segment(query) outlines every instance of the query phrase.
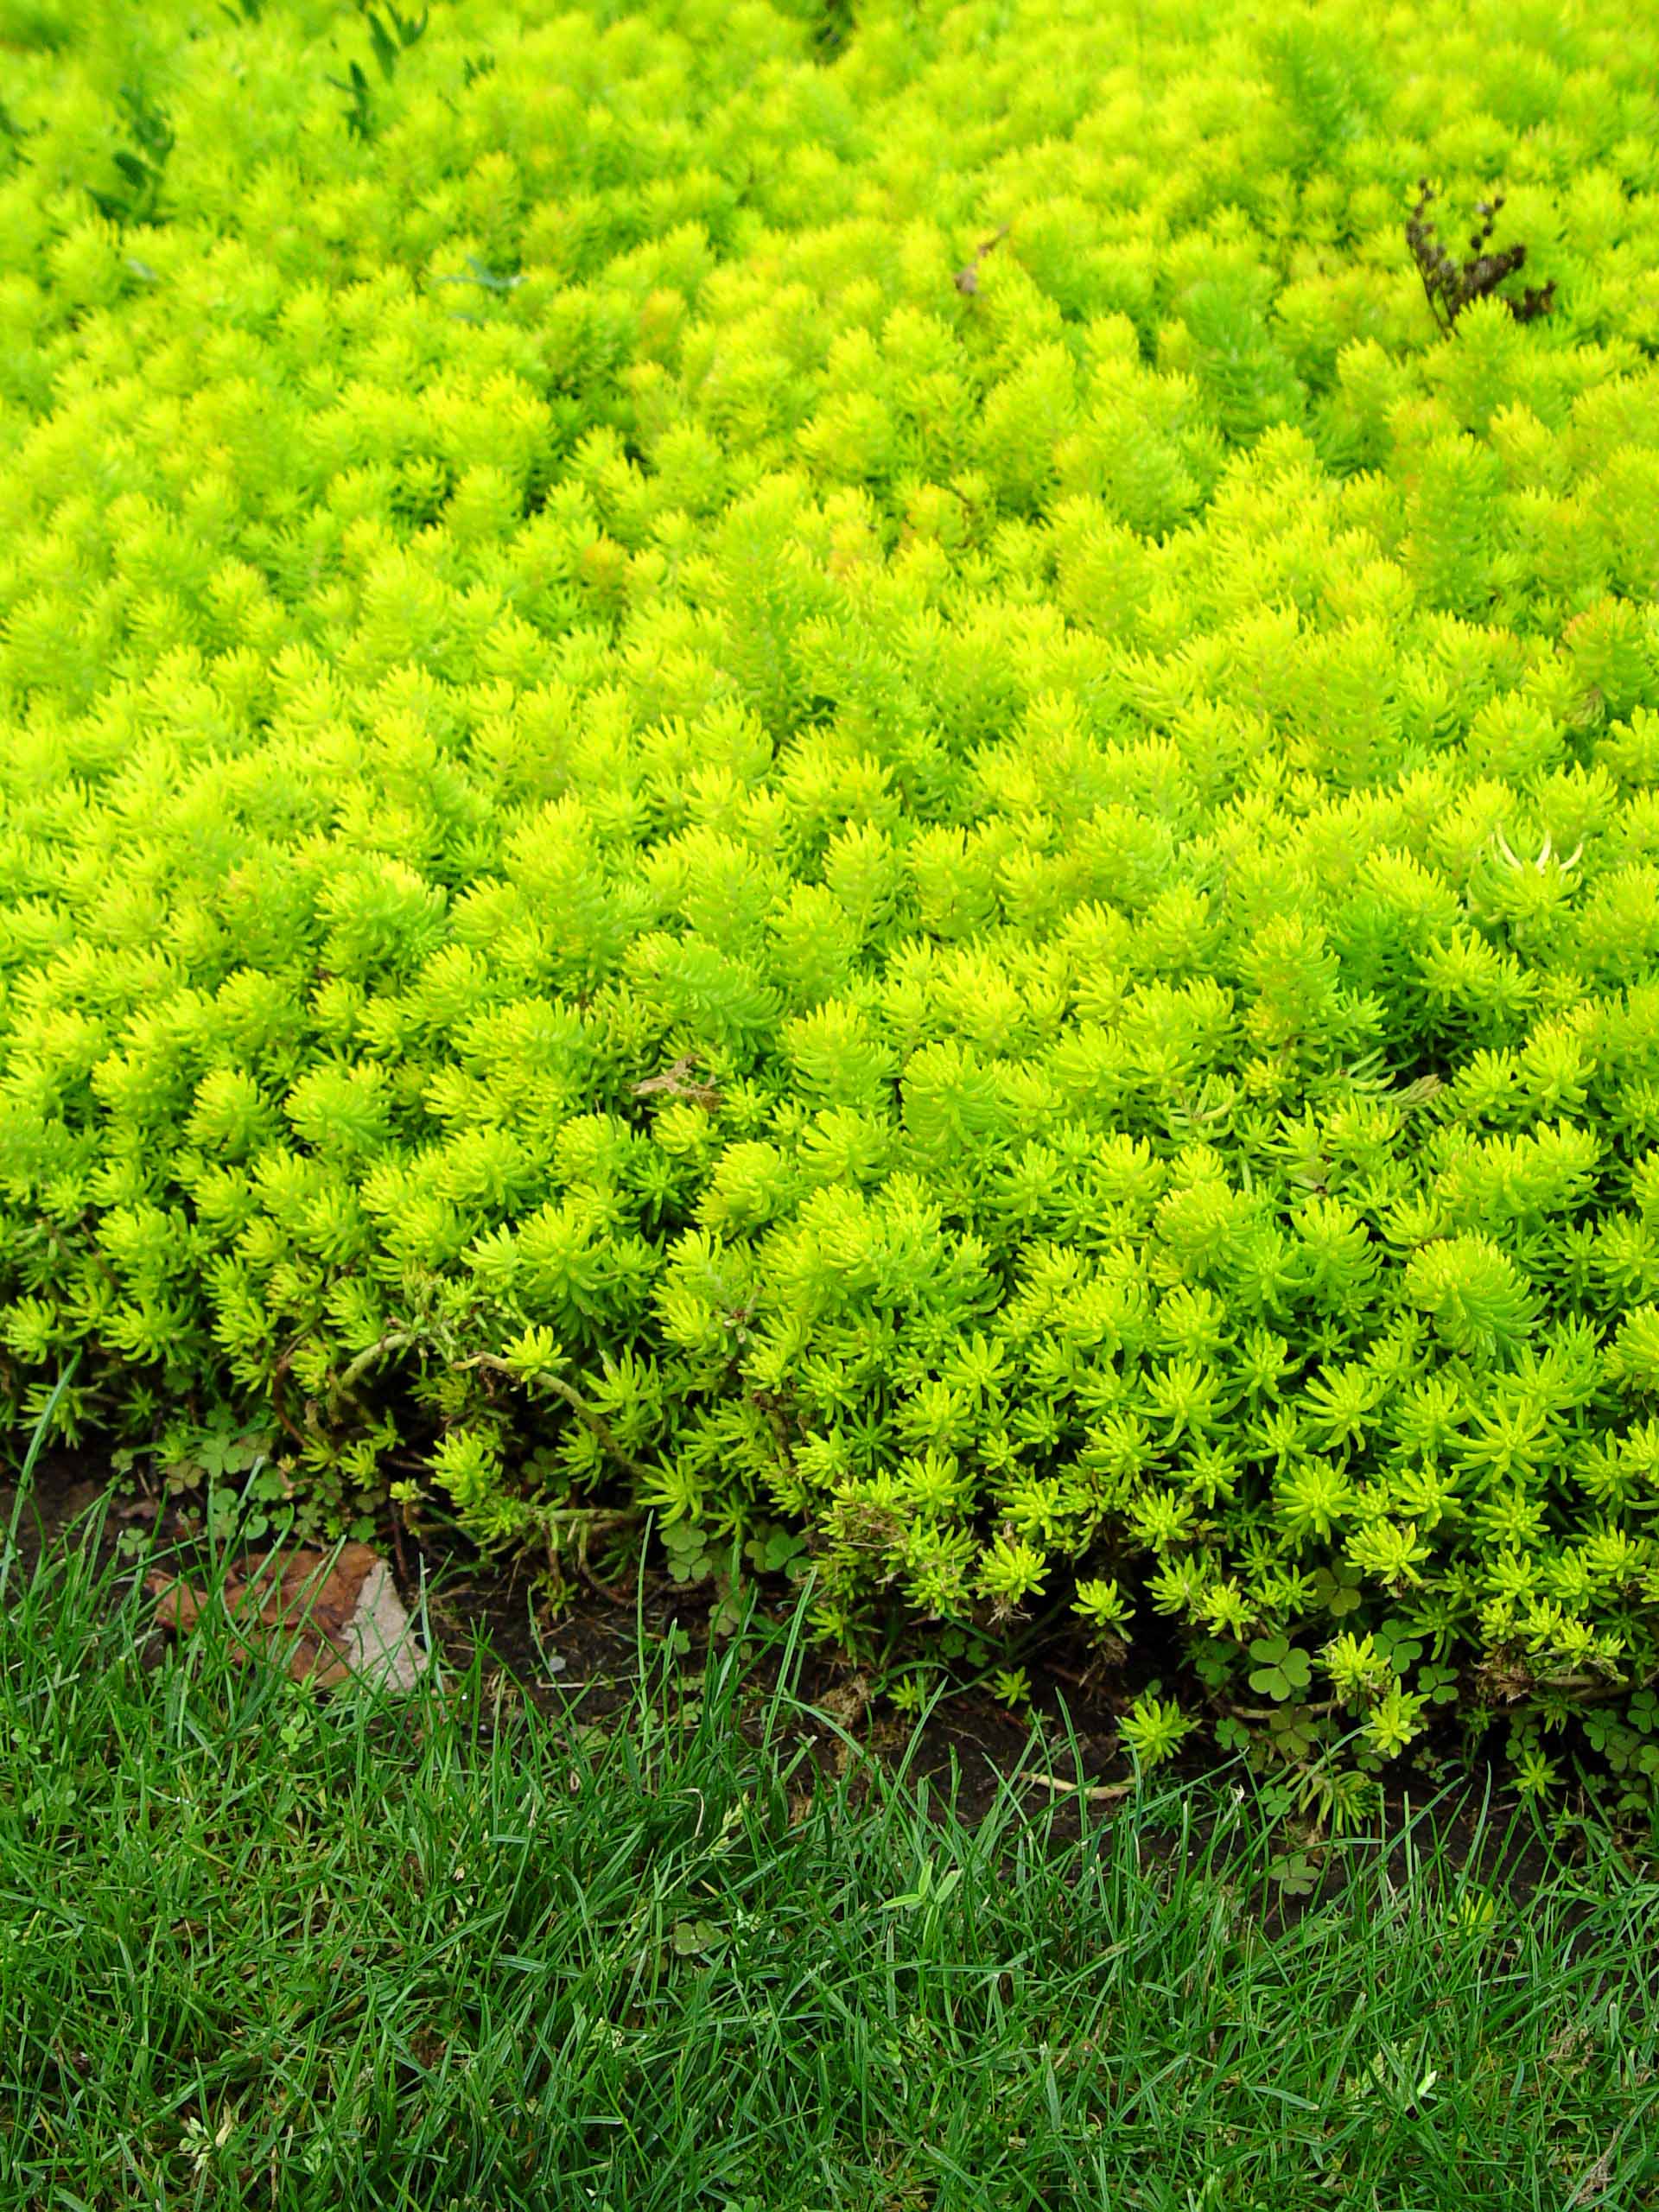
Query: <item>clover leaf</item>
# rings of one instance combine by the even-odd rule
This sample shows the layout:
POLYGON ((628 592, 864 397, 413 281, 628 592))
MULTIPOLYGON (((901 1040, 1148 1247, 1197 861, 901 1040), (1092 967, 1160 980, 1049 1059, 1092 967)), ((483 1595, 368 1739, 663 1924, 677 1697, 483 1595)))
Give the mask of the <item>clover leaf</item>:
POLYGON ((1258 1662, 1248 1675, 1250 1688, 1279 1702, 1286 1702, 1305 1693, 1311 1681, 1311 1660, 1306 1652, 1292 1647, 1287 1638, 1279 1636, 1253 1640, 1249 1647, 1250 1657, 1258 1662))

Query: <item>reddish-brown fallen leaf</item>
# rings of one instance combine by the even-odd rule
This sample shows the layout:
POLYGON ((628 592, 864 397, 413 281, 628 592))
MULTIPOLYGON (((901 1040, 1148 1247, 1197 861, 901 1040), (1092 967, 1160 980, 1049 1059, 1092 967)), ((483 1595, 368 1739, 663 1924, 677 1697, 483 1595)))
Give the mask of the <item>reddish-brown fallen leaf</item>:
MULTIPOLYGON (((286 1662, 291 1676, 331 1688, 358 1674, 377 1678, 399 1688, 410 1688, 423 1663, 384 1560, 366 1543, 342 1545, 336 1556, 306 1548, 284 1554, 253 1554, 224 1583, 224 1606, 246 1633, 249 1645, 263 1645, 273 1657, 293 1638, 286 1662)), ((151 1575, 148 1586, 156 1599, 156 1620, 178 1632, 189 1632, 210 1602, 182 1579, 151 1575)), ((234 1655, 240 1662, 247 1650, 238 1647, 234 1655)))

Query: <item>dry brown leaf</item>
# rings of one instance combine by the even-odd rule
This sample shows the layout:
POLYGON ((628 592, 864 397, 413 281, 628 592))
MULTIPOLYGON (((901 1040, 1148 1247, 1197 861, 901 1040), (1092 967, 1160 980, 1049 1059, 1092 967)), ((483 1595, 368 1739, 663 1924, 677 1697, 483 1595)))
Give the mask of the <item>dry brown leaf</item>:
POLYGON ((849 1681, 832 1688, 823 1694, 820 1701, 824 1711, 849 1732, 856 1727, 868 1709, 873 1693, 873 1686, 868 1677, 860 1673, 853 1676, 849 1681))
POLYGON ((689 1100, 711 1111, 720 1106, 721 1094, 714 1085, 693 1079, 691 1071, 696 1065, 696 1055, 685 1055, 675 1062, 664 1073, 642 1080, 632 1087, 632 1096, 639 1099, 658 1095, 689 1100))
MULTIPOLYGON (((228 1612, 246 1629, 264 1628, 274 1645, 294 1638, 286 1664, 292 1677, 332 1688, 356 1675, 398 1688, 410 1688, 425 1663, 385 1560, 367 1544, 353 1542, 341 1546, 337 1557, 305 1548, 284 1554, 251 1554, 239 1570, 226 1576, 222 1599, 228 1612)), ((152 1575, 147 1586, 156 1598, 156 1618, 161 1625, 188 1633, 200 1618, 209 1601, 181 1579, 152 1575)))

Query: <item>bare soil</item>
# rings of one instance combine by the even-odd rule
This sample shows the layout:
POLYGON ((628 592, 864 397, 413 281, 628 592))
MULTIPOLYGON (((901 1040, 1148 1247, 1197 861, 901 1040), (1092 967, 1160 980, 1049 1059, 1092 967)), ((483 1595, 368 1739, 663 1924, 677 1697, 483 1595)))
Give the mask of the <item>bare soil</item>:
MULTIPOLYGON (((533 1579, 462 1554, 423 1547, 388 1519, 381 1544, 405 1601, 454 1665, 466 1666, 481 1644, 486 1669, 541 1706, 601 1726, 615 1725, 637 1698, 642 1651, 649 1662, 676 1632, 685 1640, 678 1664, 689 1694, 703 1677, 715 1601, 706 1586, 677 1586, 666 1573, 646 1573, 640 1588, 580 1583, 553 1605, 533 1579)), ((951 1694, 921 1726, 873 1700, 869 1680, 837 1658, 809 1649, 796 1659, 794 1694, 821 1719, 805 1722, 801 1735, 819 1769, 844 1771, 856 1750, 894 1768, 972 1823, 983 1817, 1014 1777, 1035 1808, 1049 1802, 1046 1791, 1027 1782, 1033 1726, 1055 1750, 1055 1767, 1096 1794, 1087 1807, 1089 1829, 1099 1832, 1130 1771, 1119 1751, 1116 1722, 1139 1686, 1127 1673, 1104 1676, 1086 1649, 1060 1635, 1029 1664, 1032 1699, 1020 1713, 971 1688, 951 1694)), ((26 1572, 44 1548, 62 1542, 110 1492, 99 1547, 104 1557, 140 1560, 145 1530, 188 1548, 200 1535, 192 1501, 161 1502, 137 1496, 89 1455, 46 1454, 38 1465, 16 1523, 21 1561, 26 1572)), ((1456 1766, 1468 1809, 1435 1818, 1433 1827, 1459 1864, 1475 1839, 1474 1808, 1488 1798, 1481 1878, 1527 1884, 1542 1872, 1547 1855, 1535 1840, 1497 1845, 1516 1802, 1499 1760, 1484 1758, 1456 1766)), ((1443 1754, 1429 1769, 1399 1765, 1387 1775, 1378 1828, 1392 1837, 1446 1786, 1448 1765, 1443 1754)), ((745 1654, 756 1714, 777 1681, 779 1637, 760 1634, 745 1654)), ((1359 1840, 1322 1856, 1322 1879, 1311 1898, 1281 1901, 1287 1912, 1304 1910, 1339 1881, 1342 1865, 1382 1847, 1359 1840)), ((1058 1840, 1079 1828, 1077 1799, 1062 1797, 1054 1831, 1058 1840)), ((15 1481, 0 1482, 0 1531, 10 1526, 17 1498, 15 1481)), ((788 1615, 781 1599, 767 1624, 779 1628, 788 1615)))

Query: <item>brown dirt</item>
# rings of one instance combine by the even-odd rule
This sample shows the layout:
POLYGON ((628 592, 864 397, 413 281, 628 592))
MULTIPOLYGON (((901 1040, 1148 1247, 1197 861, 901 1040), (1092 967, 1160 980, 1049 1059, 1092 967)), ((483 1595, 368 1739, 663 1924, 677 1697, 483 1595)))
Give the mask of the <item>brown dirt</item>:
MULTIPOLYGON (((549 1708, 576 1699, 582 1720, 605 1725, 633 1704, 639 1682, 641 1652, 652 1660, 676 1629, 689 1641, 678 1669, 689 1690, 703 1677, 715 1600, 707 1587, 677 1586, 665 1573, 648 1573, 639 1592, 575 1585, 556 1607, 527 1576, 423 1547, 388 1522, 381 1546, 411 1613, 424 1603, 426 1620, 448 1660, 464 1666, 481 1641, 486 1662, 549 1708)), ((985 1815, 1030 1740, 1027 1722, 982 1693, 959 1693, 926 1722, 906 1765, 912 1777, 955 1795, 960 1811, 971 1820, 985 1815)), ((811 1732, 829 1764, 842 1753, 837 1727, 890 1763, 903 1756, 918 1732, 904 1715, 872 1710, 867 1681, 845 1663, 810 1652, 796 1664, 795 1695, 836 1723, 811 1732)), ((37 1466, 18 1526, 20 1562, 24 1571, 99 1504, 109 1481, 78 1455, 45 1454, 37 1466)), ((1069 1704, 1087 1783, 1122 1779, 1111 1706, 1054 1675, 1034 1670, 1032 1708, 1064 1742, 1063 1699, 1069 1704)), ((137 1532, 154 1529, 160 1541, 189 1547, 200 1533, 189 1501, 156 1503, 118 1486, 109 1499, 100 1550, 106 1558, 137 1550, 137 1532)), ((776 1683, 775 1631, 788 1619, 786 1601, 763 1616, 746 1670, 760 1703, 776 1683)), ((0 1530, 10 1525, 16 1494, 15 1482, 0 1483, 0 1530)))
MULTIPOLYGON (((484 1663, 547 1709, 570 1710, 587 1723, 614 1726, 639 1694, 641 1651, 654 1663, 673 1630, 688 1639, 678 1666, 687 1694, 701 1681, 709 1652, 713 1600, 706 1587, 677 1586, 665 1573, 647 1573, 640 1590, 577 1586, 555 1607, 529 1578, 419 1545, 387 1521, 382 1547, 411 1612, 421 1615, 450 1663, 464 1667, 481 1644, 484 1663)), ((1033 1698, 1019 1716, 982 1692, 953 1694, 922 1725, 871 1704, 867 1680, 835 1658, 810 1651, 797 1662, 795 1695, 820 1717, 802 1732, 820 1769, 842 1768, 849 1758, 846 1738, 976 1821, 988 1812, 1028 1754, 1033 1723, 1053 1748, 1055 1769, 1103 1793, 1088 1809, 1092 1831, 1109 1821, 1113 1803, 1103 1795, 1127 1780, 1128 1763, 1118 1755, 1116 1718, 1135 1691, 1126 1676, 1090 1679, 1088 1652, 1060 1641, 1029 1663, 1033 1698)), ((17 1525, 23 1571, 105 1498, 109 1473, 85 1456, 46 1454, 38 1466, 17 1525)), ((191 1503, 149 1501, 118 1485, 110 1496, 100 1550, 138 1556, 146 1530, 188 1548, 200 1535, 191 1503)), ((1491 1789, 1482 1878, 1499 1877, 1497 1843, 1516 1802, 1496 1761, 1462 1767, 1472 1801, 1491 1789)), ((1392 1835, 1443 1786, 1421 1770, 1395 1768, 1386 1779, 1381 1827, 1392 1835)), ((757 1710, 777 1680, 776 1635, 757 1635, 744 1661, 757 1710)), ((1541 1872, 1546 1859, 1536 1845, 1524 1842, 1501 1854, 1523 1885, 1541 1872)), ((1473 1819, 1462 1814, 1438 1823, 1455 1863, 1472 1840, 1473 1819)), ((1324 1854, 1325 1891, 1345 1859, 1372 1855, 1378 1846, 1358 1841, 1324 1854)), ((0 1534, 11 1525, 16 1486, 0 1483, 0 1534)), ((1061 1800, 1056 1836, 1077 1832, 1077 1800, 1061 1800)), ((1045 1790, 1024 1789, 1033 1809, 1048 1802, 1045 1790)), ((785 1601, 769 1617, 772 1630, 788 1618, 785 1601)))

